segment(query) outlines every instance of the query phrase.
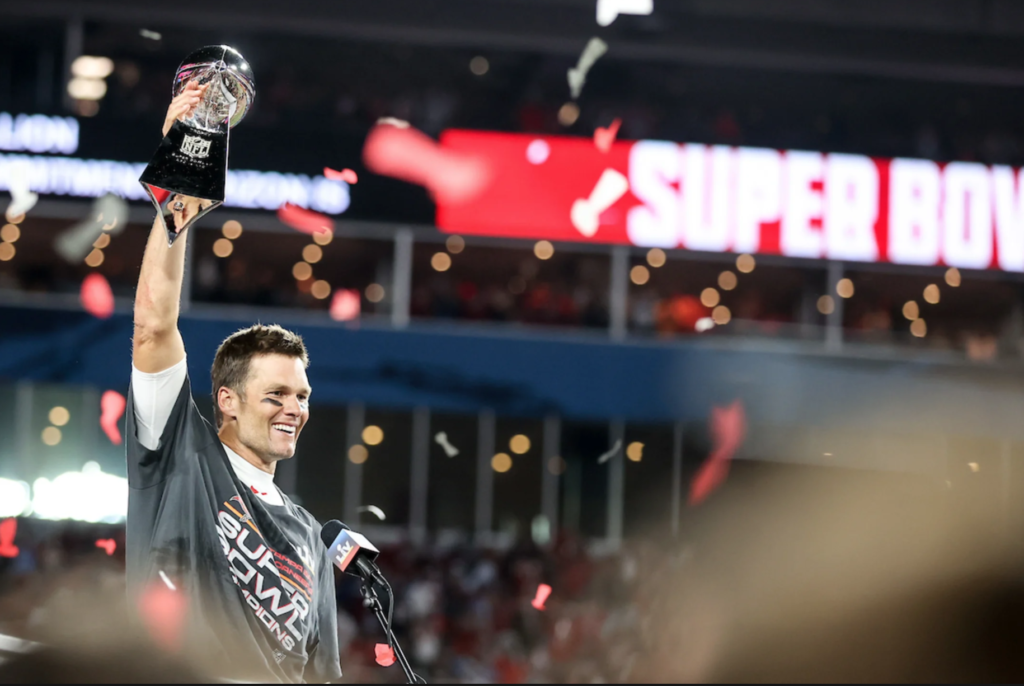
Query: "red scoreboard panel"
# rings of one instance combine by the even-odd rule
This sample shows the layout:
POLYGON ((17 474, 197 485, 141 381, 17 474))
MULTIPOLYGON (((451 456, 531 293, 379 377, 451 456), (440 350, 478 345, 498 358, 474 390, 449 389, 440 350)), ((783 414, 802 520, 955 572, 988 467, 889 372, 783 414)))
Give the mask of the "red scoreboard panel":
POLYGON ((648 141, 618 141, 604 154, 591 139, 448 129, 441 137, 442 148, 487 159, 492 174, 486 188, 466 203, 437 206, 437 225, 446 233, 605 243, 719 252, 775 254, 805 258, 1024 271, 1024 210, 1019 169, 962 162, 943 163, 914 159, 879 159, 856 155, 648 141))

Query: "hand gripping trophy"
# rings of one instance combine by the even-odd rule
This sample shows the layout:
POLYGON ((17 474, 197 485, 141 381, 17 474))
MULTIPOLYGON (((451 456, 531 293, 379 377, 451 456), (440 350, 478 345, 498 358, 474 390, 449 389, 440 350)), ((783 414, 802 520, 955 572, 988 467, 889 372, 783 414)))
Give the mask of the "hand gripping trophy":
POLYGON ((171 91, 176 99, 184 94, 192 101, 182 104, 183 115, 173 122, 140 179, 157 210, 168 234, 169 243, 173 243, 179 233, 207 213, 224 202, 226 183, 229 133, 246 115, 255 97, 255 88, 251 68, 241 54, 230 46, 206 46, 191 53, 178 68, 171 91))

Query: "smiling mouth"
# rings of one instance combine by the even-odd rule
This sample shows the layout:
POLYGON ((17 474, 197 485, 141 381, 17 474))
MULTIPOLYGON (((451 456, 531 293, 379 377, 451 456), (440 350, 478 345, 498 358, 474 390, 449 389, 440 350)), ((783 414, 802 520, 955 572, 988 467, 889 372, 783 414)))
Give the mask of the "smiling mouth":
POLYGON ((296 427, 288 425, 278 424, 272 425, 272 429, 276 430, 289 436, 290 437, 294 437, 296 432, 296 427))

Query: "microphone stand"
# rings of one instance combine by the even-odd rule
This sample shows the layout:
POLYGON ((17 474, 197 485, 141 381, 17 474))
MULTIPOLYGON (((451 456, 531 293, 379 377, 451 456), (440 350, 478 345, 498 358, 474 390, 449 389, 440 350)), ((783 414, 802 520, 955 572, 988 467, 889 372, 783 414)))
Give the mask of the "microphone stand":
POLYGON ((398 662, 404 673, 409 684, 427 683, 422 678, 415 674, 402 649, 392 632, 382 605, 372 585, 372 581, 368 579, 361 579, 361 591, 364 606, 372 609, 384 630, 398 662))

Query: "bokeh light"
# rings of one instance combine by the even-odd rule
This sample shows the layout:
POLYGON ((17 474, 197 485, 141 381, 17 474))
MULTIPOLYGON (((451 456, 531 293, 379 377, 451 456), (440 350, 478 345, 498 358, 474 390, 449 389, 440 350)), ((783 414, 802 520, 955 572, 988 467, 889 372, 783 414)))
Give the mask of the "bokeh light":
POLYGON ((631 442, 626 449, 626 455, 628 459, 634 462, 640 462, 643 457, 644 444, 641 442, 631 442))
POLYGON ((328 282, 324 280, 317 280, 312 285, 310 291, 314 298, 321 300, 326 299, 330 295, 332 288, 328 282))
POLYGON ((484 56, 475 56, 470 61, 469 68, 472 73, 477 76, 484 76, 489 70, 489 62, 484 56))
POLYGON ((491 461, 492 468, 495 472, 502 473, 508 472, 512 466, 512 459, 507 453, 499 453, 494 455, 491 461))
POLYGON ((105 256, 102 250, 95 247, 85 258, 85 264, 90 267, 95 268, 103 264, 105 256))
POLYGON ((371 446, 379 445, 384 439, 384 432, 379 426, 373 425, 367 425, 362 432, 362 439, 365 444, 371 446))
POLYGON ((731 320, 731 312, 728 307, 719 304, 712 312, 712 319, 716 325, 722 326, 729 323, 731 320))
POLYGON ((0 261, 6 262, 12 260, 16 253, 16 248, 10 243, 0 243, 0 261))
POLYGON ((452 263, 451 257, 447 253, 439 252, 434 254, 431 260, 431 265, 434 270, 440 272, 445 272, 451 267, 452 263))
POLYGON ((102 233, 96 240, 93 244, 93 247, 99 249, 104 249, 109 246, 111 241, 111 237, 109 233, 102 233))
POLYGON ((526 436, 522 434, 517 434, 510 439, 510 450, 514 453, 520 455, 527 453, 530 449, 531 445, 530 439, 526 436))
POLYGON ((558 116, 558 120, 561 125, 565 127, 569 127, 576 123, 580 115, 580 111, 579 106, 572 102, 567 102, 559 109, 558 116))
POLYGON ((817 302, 817 308, 820 313, 824 315, 831 315, 835 310, 835 303, 832 297, 828 295, 822 295, 817 302))
POLYGON ((941 295, 939 287, 935 284, 930 284, 924 288, 923 297, 926 302, 933 305, 939 303, 941 295))
POLYGON ((222 226, 222 233, 224 237, 230 240, 235 240, 239 238, 243 231, 242 224, 236 220, 227 220, 222 226))
POLYGON ((902 310, 903 316, 910 321, 917 320, 920 316, 920 309, 916 301, 909 301, 904 304, 902 310))
POLYGON ((365 295, 368 300, 373 303, 379 303, 385 298, 385 289, 380 284, 372 283, 365 290, 365 295))
POLYGON ((927 327, 924 319, 919 318, 912 322, 910 329, 912 334, 916 337, 921 338, 925 337, 927 334, 927 327))
POLYGON ((541 260, 549 260, 554 254, 554 247, 548 240, 541 240, 536 243, 534 247, 534 253, 537 258, 541 260))
POLYGON ((304 262, 298 262, 293 266, 292 273, 294 278, 299 281, 305 281, 312 277, 313 270, 311 265, 303 261, 304 262))
POLYGON ((62 439, 62 433, 60 429, 54 426, 49 426, 42 430, 41 439, 44 444, 51 447, 59 444, 62 439))
POLYGON ((51 424, 58 427, 66 425, 70 419, 70 413, 64 406, 55 406, 49 411, 48 418, 51 424))
POLYGON ((749 254, 742 254, 737 257, 736 264, 737 270, 742 273, 750 273, 754 271, 756 264, 755 258, 749 254))
POLYGON ((548 460, 547 465, 548 471, 555 476, 563 474, 567 468, 567 462, 560 456, 553 456, 548 460))
POLYGON ((0 240, 12 243, 16 242, 21 237, 21 230, 16 224, 5 224, 0 231, 0 240))
POLYGON ((465 241, 461 236, 455 235, 451 235, 446 240, 446 249, 452 254, 460 254, 465 248, 465 241))
POLYGON ((721 289, 725 291, 732 291, 738 286, 738 278, 734 272, 726 270, 721 273, 718 278, 718 284, 721 289))
POLYGON ((315 264, 321 260, 323 256, 323 251, 321 247, 311 243, 303 248, 302 255, 304 261, 310 264, 315 264))
POLYGON ((213 245, 213 253, 220 258, 226 258, 232 254, 234 247, 232 241, 226 238, 220 238, 215 241, 213 245))
POLYGON ((665 265, 667 258, 666 253, 661 248, 653 248, 648 251, 646 258, 648 264, 654 268, 659 268, 665 265))
POLYGON ((719 304, 720 300, 720 293, 714 288, 709 287, 703 290, 700 297, 701 302, 705 307, 712 308, 719 304))
POLYGON ((952 267, 945 272, 945 280, 948 285, 952 287, 959 287, 961 284, 961 275, 959 269, 952 267))
POLYGON ((852 280, 848 278, 843 278, 838 281, 836 285, 836 292, 839 297, 846 299, 850 298, 854 295, 855 289, 852 280))
POLYGON ((333 232, 329 231, 318 231, 313 234, 313 241, 318 245, 325 246, 331 243, 333 239, 333 232))
POLYGON ((650 279, 650 273, 646 266, 640 265, 636 265, 631 269, 630 276, 632 283, 639 285, 645 285, 650 279))
POLYGON ((361 465, 367 461, 369 453, 366 447, 362 445, 352 445, 348 451, 348 458, 353 464, 361 465))

